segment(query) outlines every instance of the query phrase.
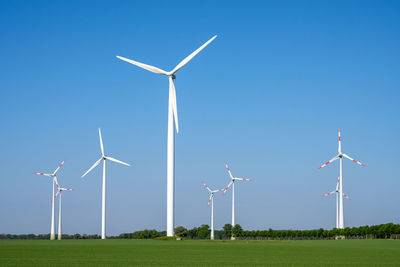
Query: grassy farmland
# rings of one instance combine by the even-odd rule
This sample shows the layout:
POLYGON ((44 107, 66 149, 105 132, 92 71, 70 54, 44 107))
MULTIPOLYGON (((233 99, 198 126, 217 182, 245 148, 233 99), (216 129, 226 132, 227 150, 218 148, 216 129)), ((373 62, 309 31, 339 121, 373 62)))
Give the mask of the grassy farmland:
POLYGON ((214 265, 237 266, 268 265, 299 266, 356 265, 372 265, 391 266, 400 265, 400 241, 392 240, 352 240, 278 241, 169 241, 143 240, 64 240, 60 241, 30 240, 5 240, 0 242, 0 266, 113 266, 152 265, 156 266, 165 265, 193 265, 197 266, 214 265))

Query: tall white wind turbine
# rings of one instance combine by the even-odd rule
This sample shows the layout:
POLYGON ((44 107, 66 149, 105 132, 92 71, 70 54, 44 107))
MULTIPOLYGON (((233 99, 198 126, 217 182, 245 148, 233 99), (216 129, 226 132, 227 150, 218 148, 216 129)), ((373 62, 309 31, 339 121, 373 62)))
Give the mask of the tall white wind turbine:
POLYGON ((100 141, 101 155, 100 159, 93 164, 89 169, 87 172, 82 175, 82 179, 85 176, 93 169, 103 161, 103 171, 102 190, 102 219, 101 238, 104 239, 106 238, 106 160, 108 160, 121 164, 128 166, 130 166, 129 164, 116 159, 105 155, 104 150, 100 127, 99 130, 99 137, 100 141))
MULTIPOLYGON (((339 190, 340 174, 338 177, 336 188, 335 190, 329 193, 324 194, 323 197, 328 196, 334 194, 336 194, 336 228, 340 227, 339 226, 339 190)), ((349 200, 351 199, 347 196, 347 195, 343 193, 343 196, 349 200)))
POLYGON ((61 163, 57 168, 52 174, 41 173, 35 172, 34 174, 47 176, 52 178, 52 195, 51 199, 52 203, 51 225, 50 240, 54 240, 55 238, 55 213, 54 200, 55 186, 56 184, 58 188, 57 178, 56 175, 59 170, 63 164, 64 164, 65 160, 61 162, 61 163))
POLYGON ((223 191, 225 189, 211 190, 203 181, 203 184, 207 190, 208 190, 210 194, 208 202, 208 204, 209 206, 211 202, 211 232, 210 239, 213 240, 214 240, 214 205, 214 194, 217 192, 223 191))
MULTIPOLYGON (((237 180, 248 181, 252 181, 252 179, 241 178, 233 177, 229 168, 226 161, 225 162, 226 168, 230 176, 231 180, 227 187, 225 188, 223 193, 225 193, 232 185, 232 229, 235 225, 235 181, 237 180)), ((231 239, 234 239, 233 233, 231 239)))
POLYGON ((176 132, 179 133, 177 109, 176 94, 173 80, 176 78, 175 73, 188 63, 195 56, 218 36, 214 36, 191 54, 179 63, 173 70, 168 72, 156 67, 152 66, 129 59, 119 56, 117 58, 152 72, 167 76, 169 80, 169 94, 168 117, 168 123, 167 154, 167 236, 174 236, 174 183, 175 174, 174 170, 175 166, 175 157, 174 144, 175 140, 174 129, 174 123, 175 121, 176 132))
POLYGON ((344 224, 343 203, 343 182, 342 163, 343 157, 344 157, 360 165, 365 167, 365 165, 358 161, 343 153, 342 154, 341 145, 341 140, 340 129, 339 127, 338 138, 338 155, 337 155, 333 158, 324 164, 320 167, 317 169, 320 169, 324 167, 334 161, 338 159, 340 159, 340 163, 339 186, 339 220, 338 229, 344 229, 344 224))
POLYGON ((61 229, 62 221, 62 192, 65 191, 74 191, 74 189, 70 189, 64 188, 59 187, 58 182, 57 184, 58 190, 54 198, 55 200, 59 195, 59 210, 58 227, 58 240, 61 240, 62 238, 62 233, 61 229))

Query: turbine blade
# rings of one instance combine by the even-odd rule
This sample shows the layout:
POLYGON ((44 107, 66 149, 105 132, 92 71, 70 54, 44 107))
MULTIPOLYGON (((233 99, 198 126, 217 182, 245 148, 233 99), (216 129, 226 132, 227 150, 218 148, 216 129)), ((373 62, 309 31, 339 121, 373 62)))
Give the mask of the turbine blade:
POLYGON ((320 169, 324 167, 334 161, 338 159, 339 158, 338 155, 336 156, 324 164, 320 167, 317 169, 320 169))
POLYGON ((341 140, 340 129, 339 127, 338 136, 338 151, 340 155, 341 153, 341 140))
POLYGON ((137 66, 152 72, 160 74, 168 75, 169 74, 165 71, 159 68, 149 65, 132 60, 119 56, 115 56, 118 58, 122 60, 137 66))
POLYGON ((176 96, 176 92, 172 77, 170 75, 169 78, 169 82, 171 98, 172 110, 174 118, 176 130, 178 134, 179 132, 178 122, 177 105, 176 96))
POLYGON ((226 168, 232 180, 233 179, 234 179, 228 166, 226 160, 225 162, 226 168))
POLYGON ((195 56, 202 50, 211 42, 218 36, 216 35, 213 37, 205 43, 199 48, 192 53, 178 64, 171 72, 173 74, 175 73, 185 65, 195 56))
POLYGON ((107 156, 105 158, 107 159, 115 162, 118 163, 128 166, 130 166, 130 164, 126 163, 111 157, 107 156))
POLYGON ((343 196, 349 200, 352 200, 344 193, 343 192, 343 196))
POLYGON ((337 191, 333 191, 329 193, 323 195, 323 197, 328 196, 336 192, 337 191))
POLYGON ((55 198, 61 193, 61 189, 60 191, 59 189, 54 197, 55 198))
POLYGON ((104 149, 103 145, 101 131, 99 127, 99 136, 101 151, 103 157, 104 155, 104 149))
POLYGON ((65 158, 53 173, 54 176, 65 162, 66 161, 65 158))
POLYGON ((340 174, 339 174, 336 187, 336 191, 338 191, 340 179, 340 174))
POLYGON ((84 173, 81 177, 82 178, 85 176, 93 169, 98 165, 99 165, 101 161, 103 158, 103 157, 101 158, 92 165, 88 171, 84 173))
POLYGON ((41 173, 35 172, 34 173, 34 174, 47 176, 50 177, 52 177, 52 174, 41 173))
POLYGON ((242 178, 232 178, 235 180, 249 181, 252 181, 252 179, 242 178))
POLYGON ((52 176, 55 178, 53 178, 55 181, 57 188, 60 189, 57 178, 56 176, 52 176))
POLYGON ((221 192, 219 191, 224 191, 224 189, 219 189, 217 190, 213 190, 212 193, 221 192))
POLYGON ((234 182, 233 178, 228 185, 224 190, 223 194, 225 194, 225 193, 233 183, 234 182))
POLYGON ((74 189, 62 188, 61 187, 60 191, 76 191, 74 189))
POLYGON ((212 193, 212 191, 203 181, 202 183, 209 192, 212 193))
POLYGON ((365 165, 358 161, 345 154, 343 154, 343 156, 352 161, 360 165, 365 167, 365 165))
POLYGON ((208 205, 210 205, 210 203, 213 197, 213 193, 211 193, 208 201, 208 205))

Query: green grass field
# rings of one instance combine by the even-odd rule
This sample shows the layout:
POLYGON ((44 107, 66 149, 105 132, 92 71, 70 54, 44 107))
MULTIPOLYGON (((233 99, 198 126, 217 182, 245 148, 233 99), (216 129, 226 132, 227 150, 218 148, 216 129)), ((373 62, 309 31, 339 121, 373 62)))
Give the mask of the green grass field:
POLYGON ((176 266, 204 266, 208 265, 243 266, 262 266, 271 265, 294 266, 365 265, 400 266, 400 241, 390 240, 351 240, 299 241, 185 241, 127 240, 69 240, 55 241, 33 240, 2 240, 0 244, 0 266, 142 266, 146 265, 161 266, 167 265, 176 266))

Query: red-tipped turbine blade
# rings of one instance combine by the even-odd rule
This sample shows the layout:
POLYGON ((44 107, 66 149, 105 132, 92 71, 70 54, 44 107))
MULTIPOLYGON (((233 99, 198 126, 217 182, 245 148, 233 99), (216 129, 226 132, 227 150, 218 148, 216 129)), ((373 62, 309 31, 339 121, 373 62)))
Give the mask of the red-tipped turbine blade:
POLYGON ((358 161, 345 154, 343 154, 343 156, 356 163, 362 166, 367 167, 365 165, 358 161))
POLYGON ((320 169, 324 167, 334 161, 338 159, 340 157, 336 156, 324 164, 320 167, 317 169, 320 169))

